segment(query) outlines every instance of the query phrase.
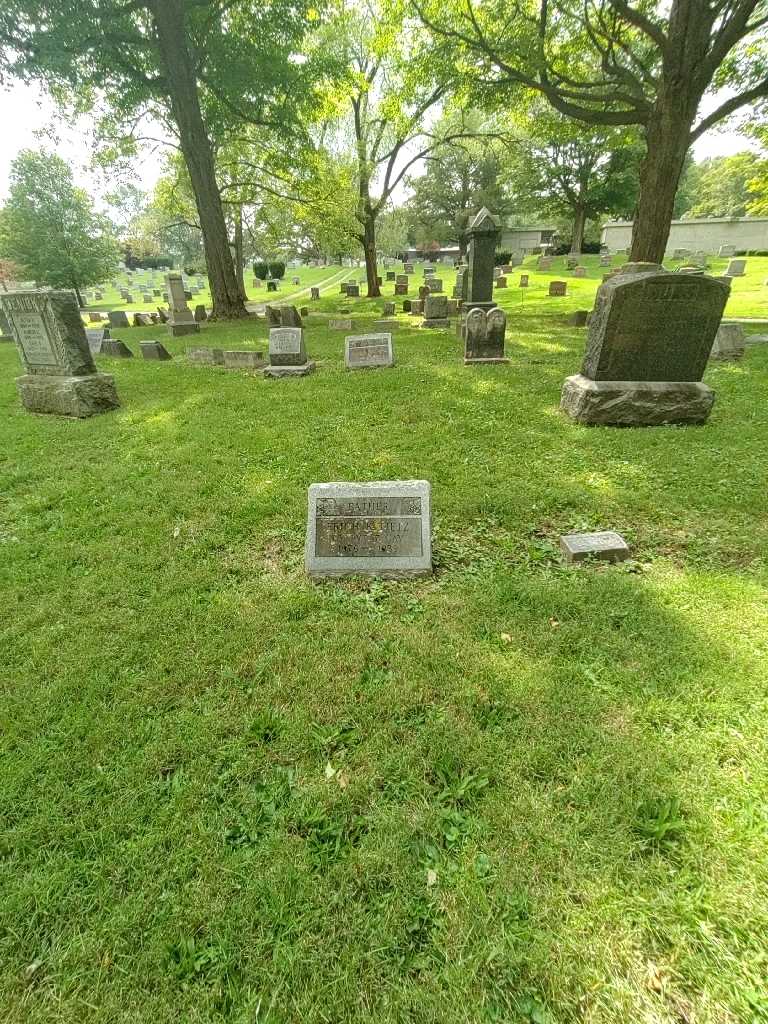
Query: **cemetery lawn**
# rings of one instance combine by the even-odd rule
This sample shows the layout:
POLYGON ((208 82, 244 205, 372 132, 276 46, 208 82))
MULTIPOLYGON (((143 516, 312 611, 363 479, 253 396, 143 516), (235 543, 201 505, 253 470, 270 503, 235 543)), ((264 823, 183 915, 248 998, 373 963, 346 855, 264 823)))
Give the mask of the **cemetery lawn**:
MULTIPOLYGON (((401 312, 393 369, 350 373, 342 366, 343 332, 326 329, 345 301, 330 293, 307 322, 307 347, 319 370, 300 380, 267 381, 245 372, 190 366, 180 357, 186 344, 264 348, 265 323, 206 324, 200 338, 167 339, 160 327, 115 331, 138 356, 138 339, 161 338, 178 358, 171 363, 97 359, 116 379, 122 409, 82 422, 23 413, 12 381, 19 371, 14 347, 0 345, 0 815, 0 1019, 11 1024, 176 1022, 533 1022, 537 1024, 737 1024, 768 1021, 768 857, 768 518, 766 511, 768 344, 750 346, 742 363, 713 365, 705 376, 718 398, 707 427, 626 430, 574 427, 557 412, 561 382, 580 365, 586 332, 565 326, 565 313, 590 306, 599 271, 586 282, 535 274, 522 306, 517 287, 496 295, 508 309, 507 366, 464 368, 453 331, 421 330, 401 312), (307 488, 313 481, 426 478, 433 487, 435 576, 425 581, 308 583, 302 572, 307 488), (557 552, 561 532, 616 528, 632 543, 634 560, 621 566, 564 568, 557 552), (569 280, 569 298, 547 299, 546 280, 569 280)), ((766 316, 768 258, 736 286, 740 316, 766 316)), ((368 329, 383 301, 351 300, 355 328, 368 329)))

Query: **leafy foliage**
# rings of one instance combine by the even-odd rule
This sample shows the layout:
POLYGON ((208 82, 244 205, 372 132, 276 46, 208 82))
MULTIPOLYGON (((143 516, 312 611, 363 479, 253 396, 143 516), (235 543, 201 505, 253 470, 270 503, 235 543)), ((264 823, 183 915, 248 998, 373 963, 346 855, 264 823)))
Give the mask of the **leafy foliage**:
POLYGON ((13 260, 41 284, 78 290, 88 285, 100 283, 117 269, 118 248, 107 220, 96 214, 86 193, 74 185, 69 165, 58 156, 41 151, 22 150, 11 165, 9 199, 0 213, 0 252, 13 260))

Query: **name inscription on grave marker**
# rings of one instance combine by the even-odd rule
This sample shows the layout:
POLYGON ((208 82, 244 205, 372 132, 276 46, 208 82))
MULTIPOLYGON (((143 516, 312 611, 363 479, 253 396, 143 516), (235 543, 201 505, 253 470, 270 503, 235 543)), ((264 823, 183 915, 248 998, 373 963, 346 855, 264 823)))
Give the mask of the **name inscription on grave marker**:
POLYGON ((269 348, 271 353, 278 354, 298 354, 301 350, 301 336, 300 329, 294 328, 272 328, 269 334, 269 348))
POLYGON ((37 312, 13 310, 13 321, 17 331, 20 343, 25 354, 28 363, 35 364, 49 365, 58 363, 53 347, 41 315, 37 312))
POLYGON ((421 497, 405 497, 392 495, 373 498, 340 500, 332 498, 318 499, 316 515, 315 555, 321 557, 417 557, 423 554, 421 522, 422 506, 421 497))

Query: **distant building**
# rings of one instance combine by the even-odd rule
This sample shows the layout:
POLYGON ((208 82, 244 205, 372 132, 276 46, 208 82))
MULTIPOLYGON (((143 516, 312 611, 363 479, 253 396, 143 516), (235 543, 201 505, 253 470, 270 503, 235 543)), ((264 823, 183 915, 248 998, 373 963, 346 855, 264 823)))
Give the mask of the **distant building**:
MULTIPOLYGON (((732 245, 737 250, 768 249, 768 218, 745 217, 741 218, 710 218, 673 220, 666 250, 682 249, 699 250, 716 255, 721 245, 732 245)), ((603 228, 601 240, 611 251, 628 248, 631 243, 632 221, 607 222, 603 228)))
POLYGON ((458 259, 460 251, 459 246, 441 246, 436 242, 426 248, 411 247, 401 254, 401 258, 406 262, 413 262, 426 260, 446 262, 452 262, 458 259))
POLYGON ((538 253, 542 244, 550 243, 556 231, 556 227, 540 225, 525 226, 509 225, 502 228, 502 232, 499 247, 503 251, 517 252, 525 254, 534 252, 538 253))

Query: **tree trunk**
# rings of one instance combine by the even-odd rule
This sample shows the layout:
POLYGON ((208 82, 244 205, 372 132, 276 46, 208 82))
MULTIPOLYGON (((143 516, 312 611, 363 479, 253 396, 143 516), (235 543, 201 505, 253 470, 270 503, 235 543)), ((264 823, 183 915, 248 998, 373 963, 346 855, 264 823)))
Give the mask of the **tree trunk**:
POLYGON ((670 102, 662 92, 645 131, 647 151, 641 165, 639 195, 634 218, 630 256, 632 262, 662 263, 670 230, 676 194, 690 140, 690 133, 696 106, 690 116, 674 100, 670 102))
POLYGON ((243 248, 244 250, 243 233, 242 206, 238 204, 234 208, 233 212, 234 222, 234 243, 235 255, 234 259, 236 276, 241 298, 244 303, 247 299, 244 277, 243 248))
POLYGON ((76 296, 79 309, 85 308, 85 307, 79 287, 76 284, 72 286, 76 296))
POLYGON ((583 205, 579 205, 574 208, 574 219, 570 254, 574 256, 579 256, 582 251, 583 241, 586 222, 586 209, 583 205))
POLYGON ((214 318, 234 319, 248 316, 241 296, 230 248, 219 188, 216 180, 214 156, 201 113, 194 60, 190 51, 185 22, 183 0, 149 0, 173 117, 178 130, 181 149, 189 172, 202 233, 212 298, 214 318))
POLYGON ((375 219, 370 212, 366 218, 362 242, 364 250, 367 282, 367 297, 376 298, 381 296, 378 280, 375 227, 375 219))

